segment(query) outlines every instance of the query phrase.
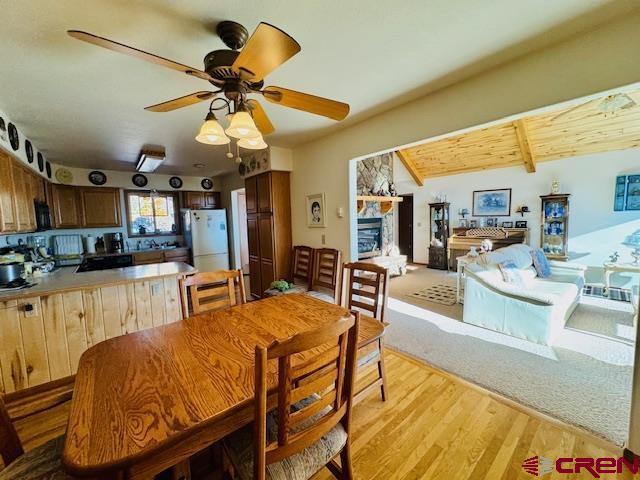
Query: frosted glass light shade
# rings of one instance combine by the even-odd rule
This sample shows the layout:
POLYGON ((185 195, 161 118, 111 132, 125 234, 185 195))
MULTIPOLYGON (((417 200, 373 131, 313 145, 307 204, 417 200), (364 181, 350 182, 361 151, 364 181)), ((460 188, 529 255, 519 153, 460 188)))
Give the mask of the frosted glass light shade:
POLYGON ((225 131, 227 135, 239 139, 254 138, 262 135, 257 128, 250 114, 244 111, 238 111, 230 117, 230 125, 225 131))
POLYGON ((230 140, 225 133, 222 127, 213 115, 209 114, 207 117, 198 134, 195 138, 200 143, 212 145, 223 145, 228 144, 230 140))
POLYGON ((247 149, 258 150, 267 148, 269 146, 265 142, 262 136, 252 138, 245 138, 238 140, 238 146, 242 148, 247 149))

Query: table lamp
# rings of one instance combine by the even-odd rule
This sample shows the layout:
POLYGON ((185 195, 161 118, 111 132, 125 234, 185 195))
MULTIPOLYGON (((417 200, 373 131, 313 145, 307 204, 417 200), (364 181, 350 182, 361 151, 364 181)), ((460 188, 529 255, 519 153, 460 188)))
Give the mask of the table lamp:
POLYGON ((633 265, 640 265, 640 230, 637 230, 632 234, 626 237, 622 244, 633 248, 631 255, 634 260, 633 265))

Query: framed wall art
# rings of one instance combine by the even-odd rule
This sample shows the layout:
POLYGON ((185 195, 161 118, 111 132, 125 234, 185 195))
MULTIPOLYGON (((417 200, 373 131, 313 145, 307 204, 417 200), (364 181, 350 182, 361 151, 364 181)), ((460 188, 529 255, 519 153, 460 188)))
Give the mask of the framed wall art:
POLYGON ((509 187, 508 189, 481 190, 473 192, 473 216, 489 217, 510 216, 511 206, 511 195, 512 191, 509 187))
POLYGON ((325 216, 325 200, 324 193, 306 195, 307 226, 313 228, 326 227, 325 216))

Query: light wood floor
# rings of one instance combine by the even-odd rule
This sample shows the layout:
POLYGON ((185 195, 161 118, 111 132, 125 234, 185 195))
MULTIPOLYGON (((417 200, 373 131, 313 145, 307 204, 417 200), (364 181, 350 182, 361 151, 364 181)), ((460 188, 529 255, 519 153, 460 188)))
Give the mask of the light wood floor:
MULTIPOLYGON (((603 441, 538 415, 402 354, 387 350, 386 361, 391 398, 385 403, 375 394, 355 407, 353 452, 356 479, 441 479, 452 480, 475 479, 534 479, 522 470, 521 463, 528 457, 539 455, 554 459, 560 456, 573 457, 619 456, 622 452, 603 441)), ((63 405, 46 418, 40 418, 33 422, 19 423, 18 430, 28 449, 63 431, 69 405, 63 405)), ((592 478, 589 474, 577 476, 554 473, 542 477, 548 479, 592 478)), ((315 476, 314 480, 331 479, 331 475, 325 470, 315 476)), ((633 478, 621 475, 614 478, 633 478)))

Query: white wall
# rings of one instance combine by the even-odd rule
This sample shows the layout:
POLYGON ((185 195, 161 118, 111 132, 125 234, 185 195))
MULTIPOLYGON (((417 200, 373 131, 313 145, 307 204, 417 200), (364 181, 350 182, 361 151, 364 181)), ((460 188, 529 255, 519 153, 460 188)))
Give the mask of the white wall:
MULTIPOLYGON (((530 245, 540 246, 540 234, 541 202, 539 196, 549 193, 552 180, 560 180, 562 193, 570 193, 569 247, 571 260, 594 268, 593 281, 601 281, 599 267, 616 250, 622 255, 620 261, 631 261, 629 248, 621 244, 625 237, 640 228, 640 211, 613 212, 613 205, 615 178, 621 174, 640 174, 640 149, 627 150, 594 154, 538 164, 536 173, 527 173, 524 167, 513 167, 441 177, 426 180, 423 187, 418 187, 400 161, 395 157, 394 168, 396 186, 400 194, 414 193, 414 260, 426 264, 429 239, 428 203, 434 201, 434 193, 445 193, 450 204, 451 227, 458 226, 458 212, 460 208, 472 209, 472 191, 477 190, 504 188, 512 188, 512 216, 499 218, 499 222, 506 221, 526 220, 530 229, 530 245), (532 211, 523 217, 514 212, 519 205, 527 205, 532 211)), ((618 283, 630 277, 616 276, 618 283)))
POLYGON ((629 61, 637 56, 637 46, 640 42, 640 13, 635 13, 546 49, 536 52, 492 70, 398 107, 320 139, 295 148, 292 181, 292 215, 294 243, 321 246, 321 235, 326 235, 326 245, 343 250, 346 259, 350 254, 350 230, 355 211, 355 198, 349 199, 349 160, 366 156, 436 136, 522 113, 575 98, 593 94, 640 81, 640 62, 629 61), (305 219, 304 195, 323 192, 326 196, 327 229, 307 228, 305 219), (338 207, 343 207, 346 214, 344 218, 339 218, 336 213, 338 207))

